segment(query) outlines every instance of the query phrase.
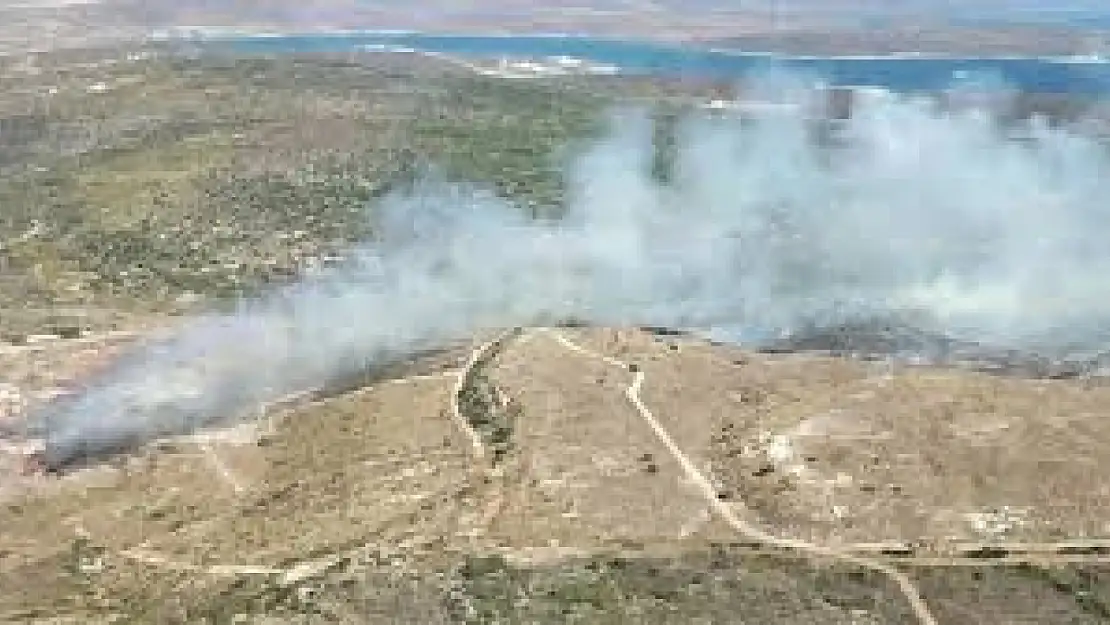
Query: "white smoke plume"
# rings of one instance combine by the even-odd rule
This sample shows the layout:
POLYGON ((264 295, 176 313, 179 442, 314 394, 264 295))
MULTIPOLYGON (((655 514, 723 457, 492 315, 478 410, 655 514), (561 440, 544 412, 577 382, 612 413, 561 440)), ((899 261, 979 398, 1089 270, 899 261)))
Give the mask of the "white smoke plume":
MULTIPOLYGON (((730 329, 740 340, 759 341, 809 322, 912 313, 947 334, 1015 347, 1092 345, 1100 328, 1110 328, 1110 212, 1110 168, 1106 148, 1095 140, 1035 120, 1023 128, 1032 141, 1008 141, 989 110, 943 111, 927 101, 876 93, 858 102, 852 119, 844 123, 833 146, 815 141, 812 124, 788 107, 754 121, 696 116, 684 121, 675 180, 666 188, 650 179, 651 122, 640 110, 615 113, 611 133, 571 162, 566 216, 558 221, 532 221, 521 210, 475 188, 429 180, 372 208, 380 239, 354 252, 351 264, 257 301, 244 302, 235 313, 195 319, 173 338, 134 354, 49 417, 46 454, 56 462, 157 434, 182 431, 280 395, 316 385, 379 360, 490 328, 571 317, 599 324, 639 324, 730 329)), ((794 81, 769 81, 764 95, 804 112, 816 94, 794 81)))

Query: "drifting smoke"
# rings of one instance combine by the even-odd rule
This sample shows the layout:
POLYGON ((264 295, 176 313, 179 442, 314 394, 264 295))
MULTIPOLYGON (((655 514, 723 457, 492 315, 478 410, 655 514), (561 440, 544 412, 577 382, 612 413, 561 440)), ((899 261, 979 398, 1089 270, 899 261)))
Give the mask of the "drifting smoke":
MULTIPOLYGON (((946 334, 1020 348, 1090 346, 1099 327, 1110 327, 1110 249, 1104 242, 1110 227, 1110 165, 1103 145, 1035 121, 1024 128, 1033 141, 1007 141, 989 111, 942 112, 926 101, 879 95, 857 102, 853 119, 844 123, 834 147, 814 140, 813 126, 797 113, 769 114, 757 121, 703 117, 683 123, 675 178, 666 188, 650 179, 652 128, 648 116, 634 111, 615 114, 611 134, 575 159, 569 169, 568 215, 556 222, 528 220, 519 209, 481 190, 429 180, 374 207, 381 239, 356 251, 348 265, 257 301, 243 303, 235 313, 197 319, 173 338, 139 351, 48 417, 47 458, 52 463, 163 433, 183 431, 283 394, 315 386, 374 362, 484 329, 571 317, 599 324, 640 324, 727 329, 743 341, 761 341, 810 323, 910 314, 946 334)), ((768 89, 780 103, 810 106, 814 93, 786 82, 768 89)))

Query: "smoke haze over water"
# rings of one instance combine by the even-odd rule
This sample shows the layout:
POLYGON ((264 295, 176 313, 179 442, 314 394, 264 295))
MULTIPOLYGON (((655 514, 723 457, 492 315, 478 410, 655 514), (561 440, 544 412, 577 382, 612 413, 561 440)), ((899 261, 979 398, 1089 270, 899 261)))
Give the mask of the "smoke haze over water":
MULTIPOLYGON (((726 328, 742 341, 761 341, 806 324, 907 314, 948 335, 1030 350, 1092 349, 1110 323, 1110 209, 1110 158, 1096 141, 1034 122, 1025 129, 1035 142, 1004 141, 988 110, 943 113, 927 102, 876 95, 859 102, 837 148, 816 146, 811 126, 797 114, 773 114, 753 124, 731 119, 692 118, 684 122, 674 186, 663 188, 650 179, 652 123, 639 111, 614 114, 612 133, 576 158, 569 169, 568 214, 557 222, 529 221, 523 211, 475 188, 428 179, 374 207, 380 240, 354 252, 350 264, 239 308, 235 314, 197 318, 172 338, 136 353, 47 416, 47 456, 53 462, 161 433, 178 432, 353 371, 375 361, 488 328, 574 318, 599 324, 726 328)), ((786 80, 766 87, 772 97, 802 105, 814 94, 786 80)))

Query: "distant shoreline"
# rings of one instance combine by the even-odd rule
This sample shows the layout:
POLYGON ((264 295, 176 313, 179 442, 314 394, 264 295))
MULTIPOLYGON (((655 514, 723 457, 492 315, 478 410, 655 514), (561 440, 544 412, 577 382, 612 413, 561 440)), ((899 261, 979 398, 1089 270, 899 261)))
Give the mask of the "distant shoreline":
POLYGON ((678 43, 639 37, 621 37, 575 33, 536 32, 532 33, 427 31, 399 29, 351 29, 308 31, 282 31, 189 27, 174 29, 181 32, 154 31, 146 36, 148 40, 157 42, 192 41, 207 43, 232 43, 252 40, 353 38, 362 37, 379 39, 414 37, 430 41, 448 39, 494 40, 499 39, 536 40, 558 39, 625 44, 648 45, 672 51, 708 53, 734 57, 765 58, 786 61, 872 61, 887 60, 910 61, 972 61, 1039 62, 1080 65, 1110 64, 1110 54, 995 54, 973 55, 953 53, 919 52, 896 52, 876 54, 807 54, 755 49, 746 49, 692 42, 678 43))

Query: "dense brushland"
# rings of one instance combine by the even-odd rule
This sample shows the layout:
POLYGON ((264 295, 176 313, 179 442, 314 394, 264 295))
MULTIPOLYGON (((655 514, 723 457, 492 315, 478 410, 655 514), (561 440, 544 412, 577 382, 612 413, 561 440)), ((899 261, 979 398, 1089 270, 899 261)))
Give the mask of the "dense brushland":
MULTIPOLYGON (((351 242, 372 236, 374 200, 431 166, 452 179, 482 181, 535 215, 549 214, 560 205, 562 156, 580 140, 599 130, 604 104, 616 95, 649 98, 713 89, 710 85, 665 86, 649 81, 567 79, 556 84, 504 81, 480 77, 423 58, 377 55, 242 60, 218 53, 190 59, 155 48, 126 51, 58 54, 0 61, 5 90, 0 100, 0 296, 7 302, 19 302, 20 313, 3 315, 0 331, 19 335, 60 326, 111 324, 108 312, 98 318, 88 310, 173 311, 210 298, 227 299, 258 292, 348 248, 351 242), (82 319, 45 319, 38 311, 49 308, 62 312, 83 308, 82 319)), ((1032 102, 1026 97, 1016 101, 1019 116, 1044 107, 1072 117, 1083 104, 1051 97, 1032 102)), ((664 148, 673 140, 672 111, 660 110, 657 143, 664 148)), ((656 174, 665 179, 668 159, 664 149, 655 163, 656 174)))
MULTIPOLYGON (((3 68, 6 91, 0 104, 2 240, 0 244, 0 290, 6 302, 20 302, 25 309, 79 307, 169 311, 197 300, 243 296, 283 280, 373 234, 373 200, 432 164, 450 178, 485 181, 537 212, 559 204, 560 186, 556 148, 595 129, 604 96, 582 85, 548 88, 483 79, 419 59, 368 55, 362 58, 236 59, 218 54, 191 59, 147 52, 99 54, 77 64, 44 56, 34 67, 9 61, 3 68)), ((7 332, 32 332, 40 321, 4 315, 7 332)))

